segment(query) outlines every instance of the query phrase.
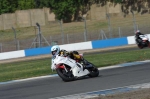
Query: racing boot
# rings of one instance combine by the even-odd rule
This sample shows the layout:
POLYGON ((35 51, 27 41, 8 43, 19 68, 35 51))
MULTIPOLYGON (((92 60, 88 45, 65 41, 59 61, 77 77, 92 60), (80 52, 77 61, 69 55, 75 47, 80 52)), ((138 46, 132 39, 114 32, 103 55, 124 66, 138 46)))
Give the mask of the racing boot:
POLYGON ((86 69, 87 61, 82 58, 81 61, 81 63, 83 67, 83 71, 86 69))

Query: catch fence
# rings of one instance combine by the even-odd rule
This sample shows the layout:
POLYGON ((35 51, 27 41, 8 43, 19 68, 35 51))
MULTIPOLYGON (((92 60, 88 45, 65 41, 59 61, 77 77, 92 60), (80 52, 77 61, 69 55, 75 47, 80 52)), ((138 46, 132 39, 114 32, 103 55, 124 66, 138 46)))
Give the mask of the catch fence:
MULTIPOLYGON (((51 28, 49 31, 47 26, 46 28, 42 27, 38 26, 38 25, 31 30, 33 34, 28 34, 28 38, 24 38, 17 36, 20 35, 26 35, 27 31, 28 32, 30 31, 27 29, 22 33, 18 33, 19 30, 15 31, 14 28, 11 33, 12 34, 14 34, 14 38, 13 36, 12 39, 5 41, 5 37, 4 39, 2 34, 1 36, 0 39, 0 52, 7 52, 11 51, 22 50, 32 48, 36 48, 40 47, 51 46, 57 44, 61 45, 64 44, 76 43, 90 41, 97 40, 101 40, 115 38, 122 37, 133 36, 135 31, 135 30, 139 29, 142 33, 147 34, 149 34, 150 32, 150 21, 149 16, 142 19, 137 20, 130 18, 130 20, 126 20, 115 22, 113 21, 115 20, 106 20, 104 26, 100 26, 94 25, 98 23, 100 24, 100 22, 98 20, 92 27, 92 29, 89 24, 93 22, 91 21, 84 20, 83 22, 80 22, 80 24, 77 29, 75 25, 73 29, 72 27, 71 30, 72 32, 69 33, 64 30, 70 28, 68 25, 68 27, 64 25, 66 24, 53 23, 57 26, 51 26, 51 28), (57 27, 57 32, 59 33, 50 33, 48 32, 53 32, 52 29, 57 27)), ((78 22, 75 23, 78 24, 78 22)))

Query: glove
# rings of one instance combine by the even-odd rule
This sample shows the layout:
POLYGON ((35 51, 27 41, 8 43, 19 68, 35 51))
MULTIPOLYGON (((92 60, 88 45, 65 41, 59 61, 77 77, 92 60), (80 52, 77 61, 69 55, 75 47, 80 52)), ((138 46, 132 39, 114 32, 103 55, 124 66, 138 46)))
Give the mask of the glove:
POLYGON ((64 56, 68 56, 69 55, 69 51, 68 53, 65 49, 64 52, 64 56))

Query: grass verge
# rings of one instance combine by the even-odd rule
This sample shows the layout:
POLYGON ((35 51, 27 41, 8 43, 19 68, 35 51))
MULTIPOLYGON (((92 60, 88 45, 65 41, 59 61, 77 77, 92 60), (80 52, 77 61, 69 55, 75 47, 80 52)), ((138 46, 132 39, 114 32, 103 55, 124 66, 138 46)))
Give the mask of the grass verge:
MULTIPOLYGON (((50 68, 51 63, 51 59, 49 58, 45 58, 47 59, 42 59, 26 61, 13 63, 8 63, 0 64, 0 82, 8 81, 13 80, 22 79, 32 77, 34 77, 48 75, 56 73, 57 72, 52 72, 50 68)), ((123 63, 137 61, 147 60, 150 59, 150 49, 141 49, 143 50, 130 51, 118 52, 114 52, 99 54, 85 55, 85 59, 86 59, 97 66, 97 67, 101 67, 113 65, 123 63)))

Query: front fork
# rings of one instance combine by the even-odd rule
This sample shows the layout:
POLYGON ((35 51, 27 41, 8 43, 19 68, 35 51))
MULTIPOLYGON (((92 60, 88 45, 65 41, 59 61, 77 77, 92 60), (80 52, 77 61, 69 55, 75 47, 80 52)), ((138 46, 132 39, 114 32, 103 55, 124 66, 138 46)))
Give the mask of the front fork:
POLYGON ((67 70, 65 65, 63 65, 66 72, 68 72, 68 70, 67 70))

